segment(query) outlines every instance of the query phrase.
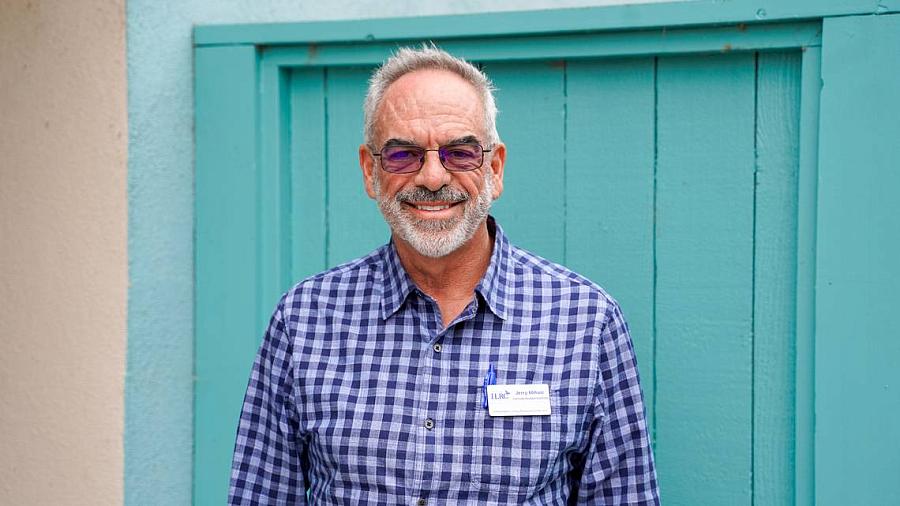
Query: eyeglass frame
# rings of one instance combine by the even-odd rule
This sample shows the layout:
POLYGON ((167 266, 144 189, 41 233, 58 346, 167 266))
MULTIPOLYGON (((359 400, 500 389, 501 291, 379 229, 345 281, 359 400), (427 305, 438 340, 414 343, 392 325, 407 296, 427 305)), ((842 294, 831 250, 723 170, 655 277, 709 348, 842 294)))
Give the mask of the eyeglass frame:
POLYGON ((376 153, 369 147, 370 152, 373 157, 379 157, 381 169, 390 174, 412 174, 421 170, 424 166, 426 156, 428 152, 438 152, 438 157, 442 167, 448 171, 453 172, 471 172, 484 166, 484 154, 492 152, 492 149, 485 149, 480 142, 475 141, 469 142, 461 141, 457 141, 441 145, 434 149, 427 149, 415 144, 399 143, 391 143, 389 142, 382 147, 380 152, 376 153), (382 155, 385 148, 399 147, 414 148, 422 151, 422 155, 419 161, 419 167, 415 170, 398 172, 387 170, 383 162, 382 155), (452 146, 477 146, 481 151, 481 159, 479 164, 469 169, 456 169, 445 166, 445 159, 440 155, 441 150, 445 149, 452 146))

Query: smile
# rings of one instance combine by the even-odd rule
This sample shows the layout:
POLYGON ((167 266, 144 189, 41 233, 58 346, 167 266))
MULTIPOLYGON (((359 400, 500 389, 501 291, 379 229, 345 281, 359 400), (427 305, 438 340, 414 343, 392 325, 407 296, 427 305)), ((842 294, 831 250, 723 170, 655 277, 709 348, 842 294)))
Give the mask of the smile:
POLYGON ((465 201, 451 202, 423 202, 407 201, 402 204, 417 211, 423 212, 436 213, 450 209, 465 201))

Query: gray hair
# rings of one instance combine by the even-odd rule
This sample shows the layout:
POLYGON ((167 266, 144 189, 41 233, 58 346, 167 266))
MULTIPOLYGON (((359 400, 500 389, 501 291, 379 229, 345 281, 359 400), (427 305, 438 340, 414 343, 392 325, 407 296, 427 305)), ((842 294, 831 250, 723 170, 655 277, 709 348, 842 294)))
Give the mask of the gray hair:
POLYGON ((495 89, 487 75, 470 63, 460 58, 455 57, 432 44, 425 44, 420 48, 401 47, 371 76, 364 104, 364 142, 372 148, 375 134, 375 117, 388 87, 402 76, 417 70, 432 69, 449 71, 456 74, 471 84, 481 96, 485 116, 484 120, 487 148, 501 142, 496 127, 497 109, 493 93, 495 89))

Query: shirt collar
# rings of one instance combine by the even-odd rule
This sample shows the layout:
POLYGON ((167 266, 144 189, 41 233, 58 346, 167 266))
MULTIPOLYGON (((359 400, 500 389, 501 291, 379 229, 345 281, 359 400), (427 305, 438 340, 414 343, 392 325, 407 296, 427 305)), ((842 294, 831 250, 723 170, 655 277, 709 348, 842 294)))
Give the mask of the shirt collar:
POLYGON ((475 290, 484 300, 491 311, 499 318, 505 320, 510 306, 511 289, 510 282, 512 277, 511 266, 511 246, 500 225, 496 223, 493 217, 489 216, 487 224, 489 230, 494 236, 494 242, 492 256, 488 268, 475 290))
POLYGON ((382 289, 381 312, 382 319, 386 319, 397 312, 415 286, 401 263, 393 239, 383 248, 382 261, 383 266, 381 285, 382 289))
MULTIPOLYGON (((501 228, 490 215, 487 219, 487 227, 494 237, 492 256, 486 271, 475 290, 482 298, 490 310, 498 317, 505 320, 510 306, 511 246, 501 228)), ((394 242, 392 241, 383 248, 382 259, 383 266, 381 284, 381 318, 386 319, 398 311, 412 291, 416 288, 400 261, 394 242)))

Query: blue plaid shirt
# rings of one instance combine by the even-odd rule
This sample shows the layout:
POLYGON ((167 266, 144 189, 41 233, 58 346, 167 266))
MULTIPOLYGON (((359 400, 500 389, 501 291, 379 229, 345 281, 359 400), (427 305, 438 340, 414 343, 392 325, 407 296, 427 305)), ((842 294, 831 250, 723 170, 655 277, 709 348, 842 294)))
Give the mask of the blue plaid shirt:
POLYGON ((238 428, 231 479, 230 504, 305 504, 308 498, 314 504, 392 505, 467 504, 563 505, 574 504, 658 504, 658 490, 632 342, 618 305, 600 287, 566 269, 511 245, 501 229, 488 219, 495 238, 490 264, 469 306, 445 328, 436 302, 416 287, 403 268, 391 243, 364 257, 302 281, 285 294, 277 306, 253 367, 238 428), (490 364, 496 369, 497 384, 549 384, 552 413, 548 416, 492 417, 482 406, 482 383, 490 364))

